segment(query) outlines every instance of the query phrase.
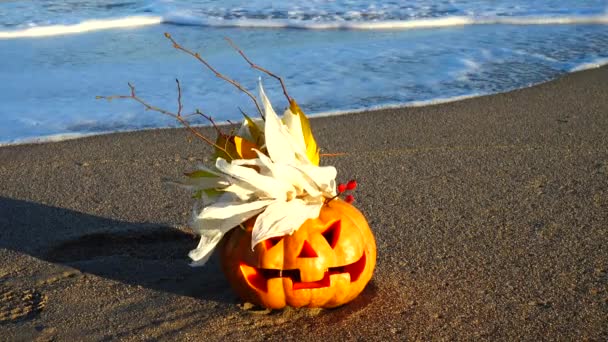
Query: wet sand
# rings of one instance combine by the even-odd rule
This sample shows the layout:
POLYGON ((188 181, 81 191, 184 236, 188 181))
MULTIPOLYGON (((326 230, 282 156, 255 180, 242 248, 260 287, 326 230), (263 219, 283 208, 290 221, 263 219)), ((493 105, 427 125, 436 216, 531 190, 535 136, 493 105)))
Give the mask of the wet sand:
POLYGON ((189 268, 186 253, 198 243, 187 227, 191 204, 188 192, 162 185, 162 178, 174 178, 200 161, 208 163, 209 148, 197 141, 190 142, 184 130, 172 129, 97 136, 64 142, 0 147, 0 340, 150 340, 287 340, 388 340, 608 340, 608 67, 575 73, 552 82, 517 91, 427 107, 393 109, 314 119, 313 130, 324 153, 346 152, 323 161, 338 168, 338 181, 358 179, 355 204, 367 217, 377 240, 378 258, 374 277, 360 297, 350 304, 334 310, 296 309, 268 312, 244 305, 232 292, 220 272, 216 257, 204 268, 189 268))

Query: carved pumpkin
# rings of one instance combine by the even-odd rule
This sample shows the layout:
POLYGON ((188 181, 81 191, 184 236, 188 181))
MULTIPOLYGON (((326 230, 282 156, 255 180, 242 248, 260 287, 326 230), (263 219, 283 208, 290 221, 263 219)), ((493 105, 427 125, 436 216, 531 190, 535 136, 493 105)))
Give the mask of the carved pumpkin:
POLYGON ((322 307, 329 308, 339 306, 353 300, 364 288, 372 276, 376 259, 376 249, 374 237, 363 215, 353 206, 337 198, 323 206, 317 219, 309 219, 293 234, 262 241, 251 250, 251 235, 254 219, 244 223, 245 229, 238 228, 231 230, 221 243, 220 254, 223 271, 234 289, 243 299, 268 308, 278 309, 286 306, 301 307, 322 307))

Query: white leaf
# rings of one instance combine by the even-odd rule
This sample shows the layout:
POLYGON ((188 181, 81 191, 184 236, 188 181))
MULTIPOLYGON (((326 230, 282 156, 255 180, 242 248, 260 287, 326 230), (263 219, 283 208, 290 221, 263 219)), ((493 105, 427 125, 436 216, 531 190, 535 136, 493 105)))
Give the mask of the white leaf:
POLYGON ((204 265, 219 242, 225 233, 262 211, 264 207, 273 201, 258 201, 249 203, 233 202, 226 203, 224 202, 216 203, 204 208, 200 214, 194 217, 191 225, 194 230, 201 235, 201 239, 196 249, 191 251, 188 256, 194 261, 191 266, 200 266, 204 265))
POLYGON ((295 143, 298 144, 299 148, 305 151, 306 149, 306 144, 302 128, 300 117, 291 111, 290 108, 287 108, 283 115, 283 122, 287 128, 295 143))
POLYGON ((292 165, 276 164, 274 171, 276 175, 287 182, 291 184, 299 190, 298 193, 299 195, 305 192, 309 195, 313 197, 317 197, 322 195, 322 191, 320 191, 315 182, 308 175, 304 173, 299 169, 292 165))
POLYGON ((318 218, 323 202, 308 204, 304 201, 299 199, 295 199, 288 202, 278 201, 271 204, 258 216, 254 225, 252 233, 252 238, 251 247, 252 249, 260 242, 269 238, 291 234, 296 230, 309 218, 318 218))
POLYGON ((256 194, 256 189, 253 188, 241 182, 239 182, 222 189, 220 190, 226 193, 229 193, 233 195, 233 197, 241 201, 248 202, 257 197, 256 194))
MULTIPOLYGON (((267 175, 269 174, 269 170, 266 163, 259 159, 261 158, 256 158, 254 159, 236 159, 231 161, 231 164, 241 166, 255 166, 259 169, 259 173, 263 175, 267 175)), ((269 158, 264 154, 256 149, 251 149, 259 156, 261 155, 267 158, 269 158)))
POLYGON ((289 164, 278 163, 274 163, 269 157, 258 151, 256 151, 260 166, 262 168, 266 171, 268 176, 272 177, 292 185, 292 187, 296 188, 296 195, 300 195, 304 190, 310 195, 314 197, 322 195, 321 191, 315 188, 316 185, 309 176, 305 175, 300 169, 289 164))
POLYGON ((259 89, 264 108, 265 116, 265 139, 266 145, 270 158, 275 162, 296 163, 296 144, 293 139, 287 128, 276 114, 273 108, 263 89, 261 82, 260 81, 259 89))
POLYGON ((335 179, 337 175, 337 170, 332 166, 326 166, 320 167, 312 165, 299 165, 293 166, 300 170, 309 177, 316 184, 317 188, 321 190, 328 197, 332 197, 336 195, 336 188, 335 179))
POLYGON ((274 202, 274 200, 259 200, 252 202, 218 202, 214 203, 204 208, 196 218, 196 219, 205 221, 206 220, 220 220, 226 222, 219 222, 220 224, 216 226, 204 227, 204 229, 222 229, 228 225, 230 229, 241 223, 241 217, 246 214, 261 209, 274 202))
POLYGON ((201 235, 201 239, 196 249, 190 251, 188 255, 193 261, 190 265, 194 267, 203 266, 208 260, 217 244, 218 244, 225 233, 218 230, 213 230, 209 231, 204 231, 201 235))
POLYGON ((243 182, 242 187, 255 189, 259 198, 265 198, 285 199, 288 192, 293 191, 293 187, 287 183, 268 176, 262 175, 252 168, 235 165, 229 163, 225 160, 219 157, 216 162, 216 168, 222 172, 232 177, 237 181, 243 182))
POLYGON ((254 150, 258 156, 259 157, 255 159, 258 164, 257 166, 260 168, 260 173, 262 173, 268 176, 272 177, 276 176, 273 170, 274 168, 275 163, 267 156, 263 153, 257 150, 254 150))

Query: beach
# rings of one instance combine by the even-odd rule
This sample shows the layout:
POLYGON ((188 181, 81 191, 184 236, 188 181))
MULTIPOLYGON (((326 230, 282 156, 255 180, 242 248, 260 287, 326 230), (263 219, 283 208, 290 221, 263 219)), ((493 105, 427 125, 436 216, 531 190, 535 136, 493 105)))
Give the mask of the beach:
POLYGON ((232 292, 219 269, 217 257, 201 268, 189 268, 187 254, 199 241, 187 227, 193 201, 188 192, 164 184, 163 179, 176 179, 200 162, 210 164, 210 148, 181 129, 164 129, 111 134, 60 142, 0 147, 0 340, 378 340, 608 340, 608 66, 570 74, 550 82, 515 91, 431 106, 390 109, 311 119, 313 130, 323 153, 341 153, 321 160, 324 165, 336 165, 339 183, 355 178, 358 182, 354 204, 365 214, 377 240, 378 258, 374 277, 357 300, 337 309, 290 309, 268 312, 241 302, 232 292))

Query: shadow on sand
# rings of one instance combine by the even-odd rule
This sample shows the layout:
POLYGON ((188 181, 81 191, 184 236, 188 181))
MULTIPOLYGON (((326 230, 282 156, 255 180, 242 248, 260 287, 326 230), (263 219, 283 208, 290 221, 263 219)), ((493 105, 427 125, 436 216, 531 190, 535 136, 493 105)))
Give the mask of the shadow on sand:
POLYGON ((40 259, 72 267, 81 271, 124 283, 166 292, 220 302, 234 302, 235 298, 221 272, 218 259, 214 257, 204 267, 193 268, 188 265, 187 252, 195 247, 198 241, 197 237, 172 227, 155 224, 126 222, 91 215, 67 209, 26 201, 0 197, 0 247, 28 254, 40 259))
MULTIPOLYGON (((27 254, 40 259, 74 268, 80 271, 128 284, 165 292, 224 303, 235 303, 239 302, 221 272, 217 256, 212 257, 204 267, 192 268, 188 264, 187 252, 197 246, 198 240, 196 236, 171 227, 156 224, 127 222, 100 217, 62 208, 26 201, 0 197, 0 247, 27 254)), ((346 306, 326 311, 322 317, 332 323, 336 323, 367 306, 376 295, 378 290, 372 281, 359 297, 346 306)))

